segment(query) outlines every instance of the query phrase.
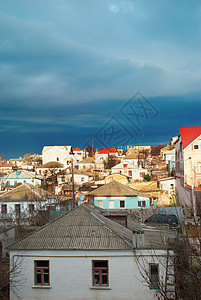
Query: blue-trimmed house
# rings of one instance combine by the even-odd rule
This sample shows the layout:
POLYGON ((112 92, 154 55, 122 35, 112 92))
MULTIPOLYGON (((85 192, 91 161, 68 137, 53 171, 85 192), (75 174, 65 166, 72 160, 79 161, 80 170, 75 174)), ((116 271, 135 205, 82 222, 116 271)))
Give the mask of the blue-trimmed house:
POLYGON ((89 193, 88 197, 88 201, 96 206, 100 207, 104 209, 142 209, 156 208, 156 200, 153 199, 151 195, 148 195, 133 189, 127 186, 116 181, 113 181, 89 193))

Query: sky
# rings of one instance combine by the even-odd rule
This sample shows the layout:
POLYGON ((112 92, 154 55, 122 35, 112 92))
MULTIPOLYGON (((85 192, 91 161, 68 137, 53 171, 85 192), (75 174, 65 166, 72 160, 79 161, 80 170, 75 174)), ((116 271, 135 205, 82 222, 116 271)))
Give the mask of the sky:
POLYGON ((0 0, 0 152, 6 158, 17 157, 28 152, 41 154, 44 145, 70 145, 83 148, 92 144, 96 147, 123 146, 138 144, 155 145, 169 142, 172 136, 178 135, 180 126, 200 126, 201 98, 201 48, 201 2, 193 0, 135 0, 131 1, 117 0, 56 0, 0 0))

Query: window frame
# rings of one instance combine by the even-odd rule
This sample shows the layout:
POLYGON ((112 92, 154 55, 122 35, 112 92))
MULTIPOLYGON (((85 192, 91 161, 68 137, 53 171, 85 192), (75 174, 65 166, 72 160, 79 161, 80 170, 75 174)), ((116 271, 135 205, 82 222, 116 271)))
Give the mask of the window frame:
POLYGON ((33 203, 32 203, 28 205, 29 210, 29 214, 30 214, 34 213, 35 208, 33 203))
POLYGON ((193 146, 193 150, 199 150, 200 148, 199 144, 194 144, 193 146), (196 147, 198 148, 195 148, 196 147))
POLYGON ((120 206, 120 208, 125 208, 125 200, 120 200, 119 204, 120 206), (121 203, 124 203, 124 206, 121 206, 121 203))
POLYGON ((197 163, 196 168, 196 173, 201 173, 201 163, 197 163))
POLYGON ((144 200, 139 200, 138 203, 138 207, 145 208, 146 206, 146 201, 144 200))
POLYGON ((109 287, 109 265, 108 260, 92 260, 92 286, 95 287, 109 287), (105 262, 107 263, 107 267, 94 267, 94 262, 105 262), (102 284, 102 271, 107 271, 106 276, 107 274, 107 284, 102 284), (100 280, 99 279, 100 283, 101 284, 95 284, 94 281, 94 276, 97 275, 98 275, 100 280), (99 272, 99 274, 95 274, 95 272, 99 272))
POLYGON ((15 213, 16 215, 20 215, 21 213, 21 205, 19 204, 15 204, 15 213))
POLYGON ((149 263, 149 272, 150 288, 153 289, 157 289, 159 285, 158 283, 159 281, 159 263, 149 263), (157 265, 157 273, 156 277, 157 275, 157 280, 152 277, 154 274, 153 275, 151 270, 152 266, 156 267, 157 265))
POLYGON ((7 214, 7 204, 2 204, 1 207, 1 214, 7 214))
POLYGON ((37 286, 50 286, 50 261, 48 260, 34 260, 34 285, 37 286), (48 262, 48 267, 37 267, 37 263, 40 262, 44 262, 42 261, 48 262), (44 283, 44 270, 48 270, 48 283, 44 283), (41 283, 37 283, 37 270, 40 270, 41 272, 41 283))

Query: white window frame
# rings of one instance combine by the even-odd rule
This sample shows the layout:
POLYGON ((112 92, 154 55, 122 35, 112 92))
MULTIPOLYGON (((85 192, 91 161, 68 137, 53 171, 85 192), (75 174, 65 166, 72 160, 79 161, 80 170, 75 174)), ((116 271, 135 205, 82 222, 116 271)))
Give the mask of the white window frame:
POLYGON ((201 173, 201 163, 198 163, 196 166, 196 173, 201 173))

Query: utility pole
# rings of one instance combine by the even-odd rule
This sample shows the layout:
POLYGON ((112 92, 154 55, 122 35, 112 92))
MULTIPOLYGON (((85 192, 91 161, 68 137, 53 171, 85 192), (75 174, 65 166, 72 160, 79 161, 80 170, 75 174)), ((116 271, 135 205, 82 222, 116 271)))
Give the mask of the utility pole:
POLYGON ((75 207, 75 198, 74 183, 74 170, 73 163, 73 159, 71 159, 72 174, 72 185, 73 199, 73 210, 75 207))
POLYGON ((189 157, 190 161, 191 161, 192 177, 192 197, 193 209, 193 213, 195 219, 197 216, 196 201, 194 191, 194 172, 193 165, 191 157, 189 157))

